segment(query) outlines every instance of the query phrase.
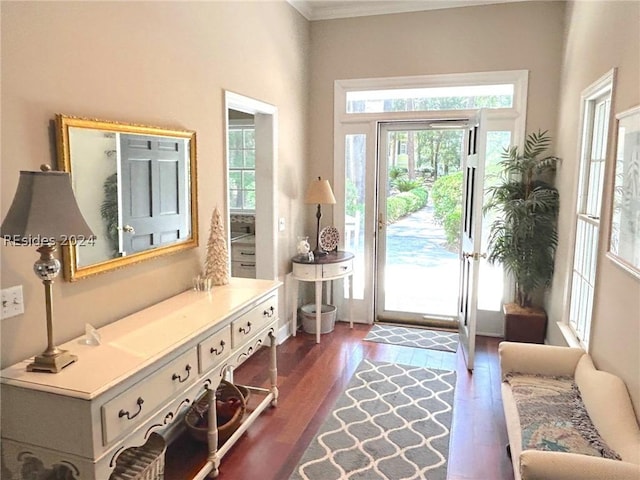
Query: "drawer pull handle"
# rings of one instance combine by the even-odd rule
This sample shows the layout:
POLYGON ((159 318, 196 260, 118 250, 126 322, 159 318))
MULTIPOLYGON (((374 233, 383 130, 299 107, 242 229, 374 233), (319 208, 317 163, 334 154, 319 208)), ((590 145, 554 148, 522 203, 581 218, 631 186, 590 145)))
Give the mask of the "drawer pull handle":
POLYGON ((249 264, 241 263, 240 266, 243 267, 255 267, 255 264, 249 264))
POLYGON ((244 334, 246 335, 247 333, 248 335, 251 330, 252 325, 251 322, 247 322, 247 326, 245 327, 241 327, 239 328, 239 332, 244 334))
POLYGON ((240 255, 247 256, 255 256, 255 252, 246 252, 242 251, 244 252, 240 252, 240 255))
POLYGON ((346 271, 348 268, 348 266, 343 266, 340 268, 344 271, 346 271))
POLYGON ((189 377, 190 376, 190 372, 192 368, 188 363, 185 368, 185 369, 187 373, 186 377, 183 378, 175 372, 172 376, 172 380, 177 380, 181 383, 185 382, 189 377))
POLYGON ((267 311, 266 309, 263 313, 263 316, 265 316, 269 318, 273 316, 275 312, 275 310, 273 306, 271 306, 267 311))
POLYGON ((224 350, 226 344, 225 344, 224 340, 221 340, 220 343, 220 349, 211 347, 210 352, 211 354, 220 355, 224 350))
POLYGON ((127 420, 131 420, 138 416, 142 410, 142 406, 144 402, 143 398, 139 396, 136 403, 138 407, 138 411, 131 415, 130 412, 126 411, 123 409, 119 410, 118 417, 121 418, 126 416, 127 420))

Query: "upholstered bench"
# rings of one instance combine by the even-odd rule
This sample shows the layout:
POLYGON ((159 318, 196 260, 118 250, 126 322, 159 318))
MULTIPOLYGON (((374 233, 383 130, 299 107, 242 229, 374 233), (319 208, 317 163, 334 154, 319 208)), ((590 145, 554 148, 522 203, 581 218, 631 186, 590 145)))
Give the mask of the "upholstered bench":
POLYGON ((499 349, 502 378, 502 396, 515 480, 640 480, 640 429, 625 385, 617 376, 595 369, 590 357, 583 349, 521 343, 501 342, 499 349), (583 434, 582 440, 577 434, 583 434))

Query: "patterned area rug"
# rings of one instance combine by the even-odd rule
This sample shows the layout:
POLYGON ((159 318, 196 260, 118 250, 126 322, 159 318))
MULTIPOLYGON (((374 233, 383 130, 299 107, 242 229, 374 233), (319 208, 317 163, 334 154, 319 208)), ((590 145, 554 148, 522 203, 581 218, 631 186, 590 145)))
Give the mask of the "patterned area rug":
POLYGON ((451 352, 456 352, 459 340, 458 333, 442 331, 403 327, 388 325, 374 324, 364 340, 368 341, 421 348, 439 350, 451 352))
POLYGON ((390 480, 412 479, 445 480, 447 475, 447 464, 456 372, 445 371, 364 360, 360 365, 326 421, 302 457, 290 480, 390 480))

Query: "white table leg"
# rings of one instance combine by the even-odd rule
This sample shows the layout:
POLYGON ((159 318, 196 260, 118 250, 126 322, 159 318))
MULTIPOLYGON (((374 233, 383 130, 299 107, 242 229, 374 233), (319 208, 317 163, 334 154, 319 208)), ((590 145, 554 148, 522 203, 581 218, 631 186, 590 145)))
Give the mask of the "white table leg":
POLYGON ((279 393, 277 386, 277 340, 274 333, 270 334, 271 341, 270 346, 270 366, 269 371, 270 375, 271 393, 273 394, 273 398, 271 402, 271 407, 276 407, 277 405, 279 393))
POLYGON ((316 343, 320 343, 321 318, 322 298, 322 281, 318 280, 315 283, 315 291, 316 313, 316 343))
POLYGON ((292 275, 290 276, 291 294, 292 299, 291 302, 291 318, 290 327, 292 330, 292 334, 295 338, 297 331, 297 309, 299 289, 299 281, 292 275))
POLYGON ((210 386, 207 393, 207 400, 209 404, 208 415, 208 430, 207 434, 208 440, 208 460, 212 465, 212 469, 209 475, 210 478, 218 477, 219 471, 220 458, 217 452, 218 446, 218 435, 217 420, 215 394, 216 388, 210 386))
POLYGON ((353 328, 353 275, 349 275, 344 280, 349 282, 348 295, 349 295, 348 302, 348 313, 350 325, 350 328, 353 328))

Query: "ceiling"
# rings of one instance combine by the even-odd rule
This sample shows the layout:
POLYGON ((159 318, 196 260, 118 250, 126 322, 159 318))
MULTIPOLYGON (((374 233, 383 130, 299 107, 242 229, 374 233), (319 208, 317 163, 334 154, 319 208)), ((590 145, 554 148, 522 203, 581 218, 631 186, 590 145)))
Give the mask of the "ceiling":
POLYGON ((523 1, 528 0, 286 0, 308 20, 319 20, 400 13, 470 6, 523 1))

